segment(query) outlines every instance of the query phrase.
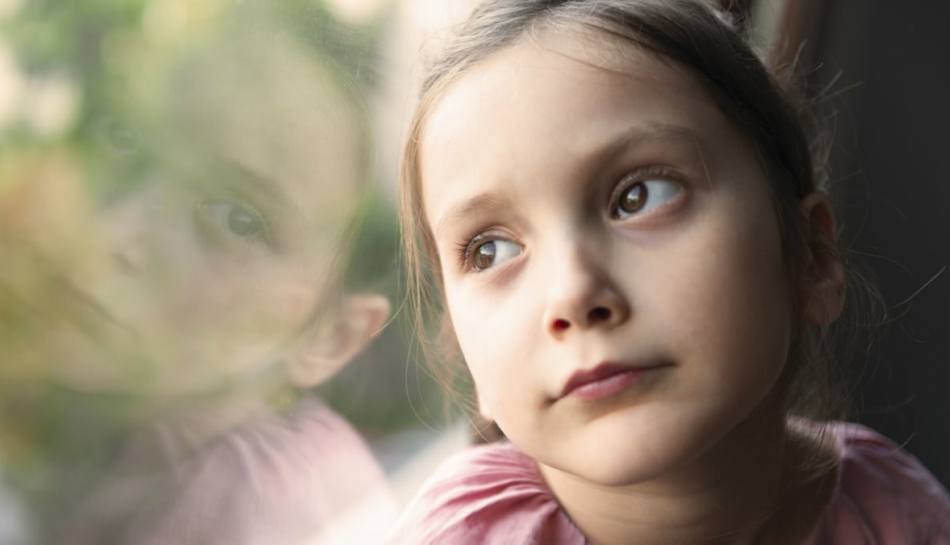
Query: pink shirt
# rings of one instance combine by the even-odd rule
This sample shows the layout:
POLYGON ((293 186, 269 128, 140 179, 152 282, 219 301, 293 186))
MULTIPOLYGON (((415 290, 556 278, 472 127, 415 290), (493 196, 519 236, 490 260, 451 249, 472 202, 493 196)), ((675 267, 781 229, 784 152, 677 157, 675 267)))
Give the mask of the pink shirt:
MULTIPOLYGON (((390 545, 455 545, 459 544, 510 545, 588 545, 586 538, 570 520, 545 485, 533 460, 510 444, 494 444, 473 448, 450 459, 441 466, 406 509, 390 537, 390 545)), ((950 545, 950 495, 917 460, 877 433, 859 425, 832 423, 826 429, 837 443, 840 459, 837 468, 837 486, 829 503, 804 544, 809 545, 908 545, 931 544, 950 545)))
MULTIPOLYGON (((305 398, 290 415, 264 414, 246 418, 233 416, 242 408, 200 411, 162 421, 140 431, 111 476, 79 509, 56 542, 71 545, 100 545, 106 543, 138 545, 308 545, 326 537, 324 533, 361 500, 386 489, 385 478, 368 447, 348 422, 316 399, 305 398), (219 435, 212 432, 226 423, 237 423, 219 435)), ((391 520, 362 520, 365 525, 387 525, 391 520)))

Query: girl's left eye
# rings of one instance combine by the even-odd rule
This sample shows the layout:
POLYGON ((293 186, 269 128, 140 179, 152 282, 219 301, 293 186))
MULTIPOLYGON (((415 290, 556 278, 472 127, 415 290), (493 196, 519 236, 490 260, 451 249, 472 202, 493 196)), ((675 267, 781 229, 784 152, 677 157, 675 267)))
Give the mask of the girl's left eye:
POLYGON ((496 239, 480 240, 476 239, 469 244, 465 252, 467 255, 466 260, 474 270, 483 271, 503 263, 520 255, 522 250, 521 246, 514 242, 502 239, 496 239))
POLYGON ((267 239, 267 226, 266 222, 260 213, 251 207, 228 201, 209 201, 202 204, 202 209, 204 209, 212 223, 221 230, 242 239, 254 241, 267 239))
POLYGON ((665 180, 653 179, 640 181, 630 184, 621 184, 620 189, 611 200, 611 216, 616 219, 623 219, 652 210, 670 201, 682 191, 682 186, 676 183, 665 180))

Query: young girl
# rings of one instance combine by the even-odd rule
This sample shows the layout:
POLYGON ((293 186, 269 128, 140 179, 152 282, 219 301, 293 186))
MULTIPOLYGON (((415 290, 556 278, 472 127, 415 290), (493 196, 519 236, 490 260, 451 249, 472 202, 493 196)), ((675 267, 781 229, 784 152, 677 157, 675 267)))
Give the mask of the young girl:
POLYGON ((844 291, 849 275, 836 244, 833 214, 821 188, 821 169, 796 111, 773 77, 717 10, 699 0, 491 0, 479 8, 428 71, 406 149, 402 185, 406 246, 418 309, 444 308, 441 340, 450 339, 445 362, 457 347, 473 380, 480 415, 495 423, 511 442, 477 447, 445 463, 409 506, 390 539, 397 544, 866 543, 950 543, 950 497, 917 461, 868 428, 802 419, 840 402, 831 386, 833 324, 856 325, 839 318, 859 293, 844 291))

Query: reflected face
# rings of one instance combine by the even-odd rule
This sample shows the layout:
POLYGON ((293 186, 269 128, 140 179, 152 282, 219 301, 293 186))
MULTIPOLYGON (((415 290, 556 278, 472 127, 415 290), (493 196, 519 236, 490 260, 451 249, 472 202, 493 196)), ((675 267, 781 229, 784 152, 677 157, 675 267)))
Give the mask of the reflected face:
POLYGON ((119 198, 101 213, 102 251, 74 276, 75 304, 90 322, 87 327, 65 327, 53 337, 52 348, 58 353, 57 379, 78 390, 173 395, 209 391, 256 378, 257 373, 273 366, 288 352, 322 297, 333 270, 334 251, 353 207, 360 174, 358 132, 347 98, 328 72, 314 65, 315 60, 286 49, 256 54, 249 66, 240 55, 215 57, 216 63, 196 63, 200 69, 183 70, 175 86, 162 97, 170 136, 157 152, 160 159, 133 191, 119 198))
POLYGON ((555 474, 565 472, 603 484, 631 484, 663 475, 696 459, 751 415, 776 388, 789 348, 793 309, 777 223, 764 176, 748 143, 684 71, 641 51, 605 56, 600 40, 549 32, 495 55, 457 80, 435 108, 423 136, 420 163, 424 208, 438 248, 448 313, 475 383, 482 411, 497 422, 509 439, 555 474))

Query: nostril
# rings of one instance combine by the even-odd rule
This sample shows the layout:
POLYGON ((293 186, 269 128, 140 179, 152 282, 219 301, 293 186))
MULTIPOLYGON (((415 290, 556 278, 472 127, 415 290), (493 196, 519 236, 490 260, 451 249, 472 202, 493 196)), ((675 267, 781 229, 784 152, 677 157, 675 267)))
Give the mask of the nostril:
POLYGON ((596 307, 589 312, 589 321, 592 323, 607 321, 611 318, 611 309, 604 307, 596 307))
POLYGON ((551 326, 554 331, 563 331, 569 328, 571 324, 567 320, 561 319, 556 319, 551 326))

